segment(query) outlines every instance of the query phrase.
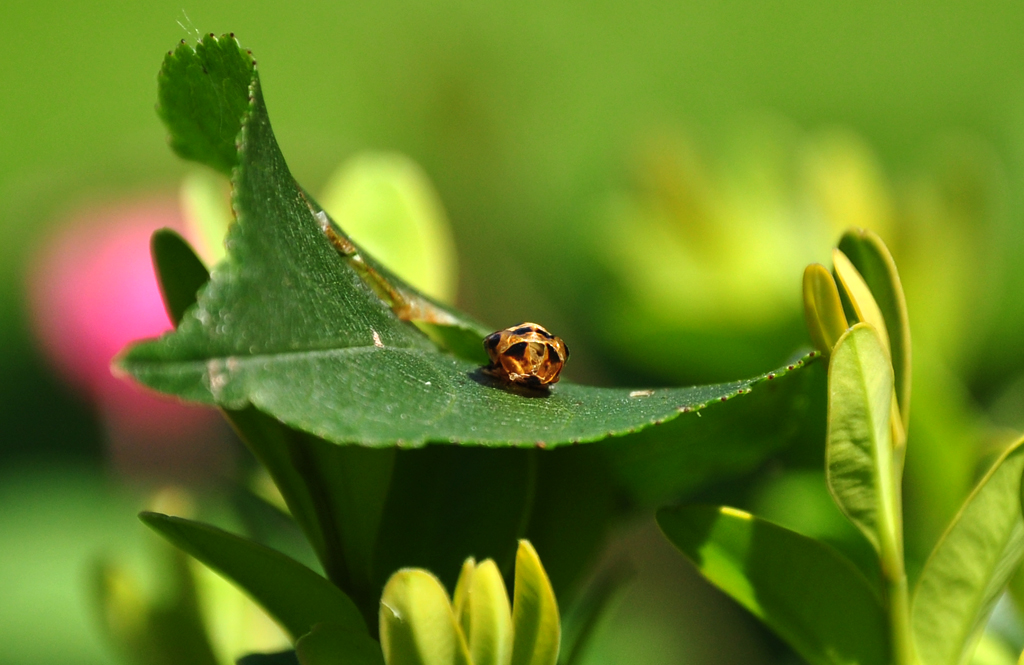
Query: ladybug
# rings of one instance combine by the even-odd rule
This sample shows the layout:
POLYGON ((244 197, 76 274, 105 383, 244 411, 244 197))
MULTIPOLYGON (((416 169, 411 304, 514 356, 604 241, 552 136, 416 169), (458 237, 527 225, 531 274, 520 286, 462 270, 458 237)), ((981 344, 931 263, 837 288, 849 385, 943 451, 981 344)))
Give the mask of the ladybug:
POLYGON ((527 322, 492 333, 485 338, 483 344, 491 362, 481 371, 514 384, 535 388, 541 388, 557 382, 561 371, 569 356, 569 349, 562 339, 549 333, 545 328, 535 323, 527 322))

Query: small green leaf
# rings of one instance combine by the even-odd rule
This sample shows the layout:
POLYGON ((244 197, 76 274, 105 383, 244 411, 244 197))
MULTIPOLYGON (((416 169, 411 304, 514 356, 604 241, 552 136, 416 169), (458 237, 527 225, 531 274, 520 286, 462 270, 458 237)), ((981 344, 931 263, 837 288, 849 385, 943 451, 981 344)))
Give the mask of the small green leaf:
POLYGON ((367 635, 365 631, 354 631, 342 624, 329 622, 316 625, 310 633, 300 638, 295 646, 300 665, 336 665, 340 663, 347 665, 384 665, 384 658, 379 644, 367 635))
POLYGON ((561 633, 559 612, 553 590, 538 556, 529 541, 520 540, 515 569, 514 597, 512 613, 513 633, 514 637, 511 660, 511 665, 555 665, 559 653, 561 633))
POLYGON ((353 241, 407 283, 428 296, 443 302, 454 301, 457 279, 457 262, 451 230, 440 200, 426 175, 416 163, 403 155, 395 153, 364 153, 351 158, 330 179, 321 198, 324 209, 342 226, 353 241))
POLYGON ((877 234, 867 229, 852 229, 843 234, 837 247, 846 255, 866 282, 883 316, 888 333, 893 367, 895 388, 903 424, 908 422, 911 391, 911 341, 906 302, 902 285, 895 263, 888 249, 877 234))
POLYGON ((887 623, 880 601, 860 572, 853 564, 826 545, 741 511, 726 507, 689 506, 658 511, 658 524, 666 536, 697 568, 701 574, 769 626, 812 665, 888 665, 887 623))
POLYGON ((912 623, 917 648, 923 663, 930 665, 961 665, 968 658, 999 596, 1024 557, 1024 519, 1021 508, 1022 475, 1024 471, 1024 439, 1004 454, 977 486, 929 557, 918 581, 913 598, 912 623))
POLYGON ((805 318, 812 340, 816 347, 828 356, 839 339, 849 326, 842 305, 835 281, 831 273, 821 264, 810 264, 805 270, 803 280, 803 294, 805 318))
POLYGON ((455 618, 447 592, 436 577, 422 569, 404 569, 394 573, 384 588, 379 611, 381 645, 386 665, 472 665, 466 642, 455 618))
POLYGON ((862 532, 878 551, 886 550, 886 543, 898 543, 899 499, 893 461, 890 421, 892 402, 892 371, 888 355, 884 349, 874 328, 867 323, 858 323, 845 333, 834 349, 829 369, 828 408, 828 428, 826 448, 826 477, 830 491, 839 507, 862 532))
POLYGON ((194 48, 187 45, 185 40, 166 56, 159 77, 159 96, 158 113, 170 131, 170 145, 181 157, 203 163, 227 175, 238 162, 236 140, 249 106, 250 82, 256 67, 251 55, 243 50, 233 36, 217 37, 210 35, 203 38, 194 48))
POLYGON ((462 622, 463 613, 466 607, 470 590, 473 572, 476 570, 476 562, 474 557, 468 557, 463 563, 460 573, 457 580, 452 598, 453 611, 463 633, 466 634, 466 628, 462 622))
POLYGON ((473 665, 509 665, 512 653, 512 613, 506 588, 500 572, 493 560, 488 559, 477 565, 471 557, 465 562, 455 591, 454 608, 456 618, 467 641, 473 665))
POLYGON ((295 639, 307 633, 313 625, 326 621, 337 621, 356 630, 365 630, 365 625, 353 602, 334 585, 301 564, 267 547, 208 525, 155 513, 143 512, 140 519, 172 543, 236 584, 261 606, 295 639))
POLYGON ((185 240, 176 231, 165 228, 155 232, 151 238, 151 254, 166 310, 170 319, 175 326, 179 325, 187 309, 196 303, 197 292, 209 279, 209 273, 205 266, 185 240))

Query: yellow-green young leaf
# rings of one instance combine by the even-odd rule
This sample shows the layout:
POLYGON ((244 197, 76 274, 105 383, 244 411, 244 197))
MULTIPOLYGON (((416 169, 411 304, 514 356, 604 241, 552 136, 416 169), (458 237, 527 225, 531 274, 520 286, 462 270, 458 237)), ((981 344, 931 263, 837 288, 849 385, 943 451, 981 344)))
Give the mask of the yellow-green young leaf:
POLYGON ((884 317, 871 291, 863 277, 845 254, 840 249, 833 249, 833 262, 838 282, 852 308, 857 321, 867 323, 873 326, 877 332, 887 355, 890 354, 890 342, 884 317))
POLYGON ((535 549, 527 540, 521 540, 517 554, 515 570, 514 598, 512 611, 513 633, 512 665, 554 665, 558 657, 561 633, 559 612, 553 590, 535 549))
POLYGON ((878 235, 868 229, 851 229, 844 233, 838 244, 839 248, 857 269, 869 288, 884 318, 888 334, 893 367, 895 388, 903 424, 908 423, 911 387, 911 341, 906 302, 902 285, 895 263, 887 247, 878 235))
POLYGON ((332 176, 321 199, 323 207, 345 230, 356 243, 401 278, 430 297, 446 302, 454 301, 457 279, 456 253, 449 224, 439 198, 426 175, 416 163, 403 155, 394 153, 365 153, 352 158, 332 176))
POLYGON ((379 618, 381 646, 386 665, 472 665, 466 642, 457 624, 447 592, 437 578, 422 569, 403 569, 392 575, 385 587, 381 598, 379 618))
POLYGON ((858 323, 845 333, 834 349, 829 368, 828 395, 828 424, 826 446, 826 476, 830 492, 841 509, 879 552, 898 542, 899 506, 893 461, 891 424, 893 385, 891 363, 875 329, 870 324, 858 323))
MULTIPOLYGON (((454 604, 457 618, 467 641, 473 665, 509 665, 512 653, 512 616, 508 595, 501 574, 493 560, 488 559, 470 568, 464 565, 463 573, 456 588, 454 604)), ((465 563, 470 564, 474 560, 470 559, 465 563)))
POLYGON ((1021 478, 1024 473, 1024 439, 1005 453, 978 485, 933 551, 925 565, 915 590, 912 612, 913 633, 922 662, 928 665, 960 665, 968 659, 997 599, 1024 558, 1024 520, 1021 509, 1021 478))
POLYGON ((316 625, 311 632, 305 635, 296 642, 295 649, 300 665, 336 665, 341 662, 347 665, 383 665, 384 661, 380 646, 364 632, 352 631, 341 623, 327 622, 316 625))
MULTIPOLYGON (((886 320, 869 286, 855 266, 841 250, 835 248, 833 256, 836 273, 846 298, 850 304, 857 320, 872 325, 878 334, 891 363, 892 363, 892 349, 886 320)), ((896 476, 902 476, 903 457, 906 432, 906 419, 909 415, 908 408, 901 411, 895 388, 894 376, 894 390, 892 398, 890 424, 892 428, 891 440, 893 447, 899 451, 899 458, 896 464, 896 476)), ((909 349, 909 330, 907 338, 905 348, 909 349)))
POLYGON ((813 342, 818 349, 828 356, 839 339, 849 326, 847 321, 833 275, 821 264, 810 264, 805 270, 803 280, 803 297, 806 323, 813 342))
POLYGON ((701 574, 765 623, 812 665, 889 665, 889 652, 885 617, 880 601, 863 575, 851 562, 823 543, 732 508, 707 506, 686 506, 659 510, 657 520, 665 536, 697 567, 701 574))
POLYGON ((473 574, 476 568, 476 562, 474 557, 469 557, 464 562, 457 580, 452 600, 453 610, 457 620, 462 628, 464 634, 468 634, 466 629, 462 622, 462 617, 466 605, 473 574))

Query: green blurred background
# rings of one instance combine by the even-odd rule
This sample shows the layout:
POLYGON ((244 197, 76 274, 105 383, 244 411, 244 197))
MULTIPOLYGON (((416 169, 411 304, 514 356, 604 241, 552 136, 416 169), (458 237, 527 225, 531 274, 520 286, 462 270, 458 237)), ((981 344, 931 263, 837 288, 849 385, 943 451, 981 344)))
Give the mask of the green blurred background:
MULTIPOLYGON (((162 477, 112 470, 109 425, 86 393, 72 389, 45 358, 31 330, 27 293, 33 262, 61 225, 85 211, 122 202, 173 198, 190 167, 171 153, 155 111, 156 73, 167 49, 199 32, 234 32, 256 57, 276 134, 296 178, 316 194, 343 161, 362 150, 402 151, 420 164, 433 182, 451 220, 459 259, 459 305, 496 328, 527 320, 541 321, 572 344, 571 379, 595 383, 645 385, 726 380, 766 371, 808 342, 800 318, 800 274, 808 261, 830 262, 829 247, 848 224, 871 226, 891 245, 907 289, 915 347, 915 401, 907 468, 908 554, 920 560, 968 489, 982 463, 1024 427, 1024 261, 1024 19, 1020 2, 812 3, 426 2, 123 3, 13 2, 4 7, 0 60, 0 604, 0 665, 119 663, 101 636, 88 592, 90 563, 102 551, 136 557, 144 540, 133 514, 162 477)), ((610 551, 629 552, 640 574, 597 640, 588 663, 777 662, 792 657, 743 614, 696 579, 645 522, 625 524, 610 551)), ((805 470, 770 464, 734 499, 821 536, 834 527, 809 455, 805 470)))

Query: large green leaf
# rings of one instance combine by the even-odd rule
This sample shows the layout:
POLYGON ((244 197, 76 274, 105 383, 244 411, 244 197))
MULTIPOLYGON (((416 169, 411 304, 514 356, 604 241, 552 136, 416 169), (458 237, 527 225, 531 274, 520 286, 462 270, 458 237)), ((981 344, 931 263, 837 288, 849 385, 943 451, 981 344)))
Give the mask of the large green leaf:
POLYGON ((912 613, 913 632, 921 661, 930 665, 961 665, 969 660, 974 646, 997 599, 1024 558, 1024 519, 1021 508, 1022 475, 1024 471, 1024 439, 1000 458, 970 496, 927 561, 915 589, 912 613))
POLYGON ((879 551, 898 541, 899 499, 894 473, 890 423, 893 383, 890 361, 874 328, 866 323, 858 323, 842 336, 834 349, 829 369, 829 410, 826 452, 826 476, 830 491, 841 509, 879 551))
POLYGON ((175 545, 236 584, 266 610, 295 639, 309 632, 315 624, 327 621, 339 622, 355 631, 367 631, 364 622, 356 607, 346 595, 329 581, 294 560, 264 546, 208 525, 156 513, 144 512, 139 516, 145 523, 175 545))
POLYGON ((689 506, 658 511, 658 523, 668 539, 686 555, 706 578, 763 621, 785 640, 812 665, 887 665, 889 651, 885 617, 880 601, 860 572, 852 563, 824 544, 738 510, 722 507, 689 506))
MULTIPOLYGON (((636 391, 578 386, 564 380, 548 393, 527 394, 509 389, 482 375, 475 363, 444 353, 409 321, 447 324, 479 336, 484 330, 463 315, 440 306, 411 289, 351 244, 291 177, 272 133, 255 67, 233 39, 206 37, 196 50, 183 46, 168 56, 161 79, 161 109, 179 153, 221 169, 226 164, 225 137, 238 135, 233 172, 235 222, 227 238, 228 258, 214 269, 210 280, 175 332, 130 348, 119 361, 121 367, 147 386, 191 400, 238 410, 251 405, 289 425, 335 442, 356 442, 366 445, 419 445, 430 441, 552 446, 633 432, 747 392, 769 376, 713 386, 636 391), (217 95, 206 95, 213 75, 232 76, 217 95), (204 130, 206 115, 222 119, 215 136, 204 130), (237 115, 237 132, 227 121, 237 115)), ((772 373, 775 378, 787 373, 784 367, 772 373)))

